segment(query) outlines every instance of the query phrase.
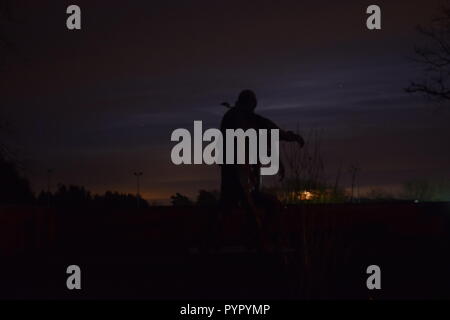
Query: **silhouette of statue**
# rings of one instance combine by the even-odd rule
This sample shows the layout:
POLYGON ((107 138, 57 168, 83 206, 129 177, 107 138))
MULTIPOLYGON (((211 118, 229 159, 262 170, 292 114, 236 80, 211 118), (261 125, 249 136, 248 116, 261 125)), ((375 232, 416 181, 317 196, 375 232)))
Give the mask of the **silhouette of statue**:
MULTIPOLYGON (((237 164, 235 160, 233 164, 225 164, 221 165, 221 205, 225 212, 238 207, 244 208, 249 213, 253 215, 259 230, 262 228, 262 217, 258 208, 267 204, 267 198, 260 191, 260 174, 261 164, 237 164)), ((301 136, 290 131, 281 130, 274 122, 255 113, 254 111, 257 105, 257 99, 255 93, 250 90, 244 90, 239 95, 234 107, 230 106, 227 102, 222 104, 230 108, 223 117, 221 124, 221 129, 224 139, 224 146, 226 145, 226 129, 243 129, 244 131, 251 128, 256 130, 263 129, 269 130, 274 129, 279 129, 279 137, 281 141, 287 141, 298 142, 301 147, 305 144, 301 136)), ((284 170, 280 160, 280 175, 284 176, 284 170)), ((246 140, 245 153, 248 157, 248 141, 246 140)), ((225 150, 224 148, 224 159, 226 159, 225 150)), ((235 150, 235 158, 237 153, 235 150)))

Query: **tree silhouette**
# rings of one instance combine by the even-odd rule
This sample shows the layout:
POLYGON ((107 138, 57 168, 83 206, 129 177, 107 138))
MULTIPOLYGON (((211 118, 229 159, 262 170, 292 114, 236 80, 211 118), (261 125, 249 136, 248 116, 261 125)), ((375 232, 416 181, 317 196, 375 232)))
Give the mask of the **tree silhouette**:
POLYGON ((424 67, 424 79, 417 81, 411 81, 410 85, 405 90, 410 93, 421 93, 434 100, 441 103, 450 101, 450 8, 449 3, 442 7, 440 12, 436 17, 432 19, 430 26, 426 27, 420 26, 417 27, 419 33, 425 37, 426 41, 421 47, 415 47, 415 57, 412 59, 424 67))
POLYGON ((446 179, 431 181, 423 179, 417 179, 415 180, 409 181, 403 184, 403 193, 401 194, 402 198, 410 200, 427 201, 450 201, 450 181, 446 179))
MULTIPOLYGON (((50 193, 46 191, 42 191, 39 195, 37 201, 41 205, 47 205, 49 198, 52 206, 66 208, 64 207, 75 208, 116 208, 125 209, 136 208, 136 196, 131 194, 126 194, 110 191, 106 191, 103 195, 93 194, 81 186, 76 186, 72 185, 68 186, 59 183, 58 190, 54 193, 50 193)), ((148 208, 149 206, 146 200, 140 198, 140 208, 148 208)))
POLYGON ((171 196, 171 202, 173 206, 189 206, 193 205, 192 201, 186 196, 183 195, 179 193, 174 194, 176 195, 171 196))
MULTIPOLYGON (((4 137, 5 125, 3 119, 0 119, 0 204, 12 204, 31 203, 34 198, 27 180, 21 176, 18 168, 17 161, 14 161, 9 148, 6 146, 4 137)), ((3 27, 9 22, 11 21, 11 10, 10 1, 0 0, 0 71, 4 66, 8 51, 11 49, 11 44, 8 40, 3 27)))
POLYGON ((0 204, 28 204, 33 202, 34 197, 29 184, 28 180, 24 178, 20 175, 16 165, 12 162, 0 157, 0 204))
POLYGON ((218 198, 217 192, 210 192, 203 190, 199 190, 199 193, 197 197, 196 205, 199 206, 206 207, 217 206, 219 201, 219 196, 218 198))

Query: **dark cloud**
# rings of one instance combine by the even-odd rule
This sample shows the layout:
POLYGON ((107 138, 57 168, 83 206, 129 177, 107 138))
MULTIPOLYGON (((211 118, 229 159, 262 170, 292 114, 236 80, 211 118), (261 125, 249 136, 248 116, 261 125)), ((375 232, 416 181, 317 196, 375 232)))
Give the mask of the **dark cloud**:
POLYGON ((383 14, 383 31, 369 33, 364 26, 366 1, 333 2, 329 1, 225 1, 140 1, 126 2, 78 1, 83 13, 83 30, 71 33, 65 29, 65 9, 70 3, 66 1, 16 1, 13 12, 18 21, 6 26, 18 53, 6 68, 1 81, 4 113, 13 123, 17 143, 23 150, 30 175, 37 189, 44 185, 46 168, 54 168, 57 181, 82 184, 97 191, 108 189, 133 190, 132 171, 138 168, 146 173, 142 182, 146 197, 165 197, 177 191, 193 194, 200 188, 218 188, 218 169, 201 166, 176 167, 170 163, 170 133, 177 127, 192 128, 193 120, 203 120, 206 126, 217 126, 225 110, 218 104, 224 101, 233 102, 241 89, 252 88, 259 94, 260 112, 292 130, 299 124, 304 131, 318 127, 324 130, 324 152, 332 172, 341 160, 346 163, 357 162, 363 169, 361 184, 394 185, 414 177, 437 175, 448 171, 449 150, 443 147, 449 137, 448 114, 436 116, 423 99, 405 94, 403 89, 417 74, 417 69, 407 58, 417 40, 414 25, 427 22, 439 1, 379 1, 383 14))

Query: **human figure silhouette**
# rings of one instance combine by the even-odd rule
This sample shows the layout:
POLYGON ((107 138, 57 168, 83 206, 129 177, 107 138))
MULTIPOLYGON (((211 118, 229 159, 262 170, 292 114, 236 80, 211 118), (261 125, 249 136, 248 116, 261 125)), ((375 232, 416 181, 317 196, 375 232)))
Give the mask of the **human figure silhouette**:
MULTIPOLYGON (((261 164, 236 164, 236 160, 233 164, 225 164, 221 165, 221 205, 225 212, 240 207, 245 209, 247 213, 253 215, 259 230, 262 228, 262 216, 258 207, 267 205, 267 198, 260 191, 260 174, 261 164)), ((274 122, 255 113, 254 111, 257 105, 257 99, 255 93, 250 90, 244 90, 239 95, 238 99, 233 107, 226 103, 222 104, 230 108, 225 114, 221 122, 221 129, 224 139, 224 146, 226 145, 226 129, 254 129, 257 131, 260 129, 279 129, 279 140, 284 141, 297 142, 302 147, 305 143, 301 136, 290 131, 285 131, 279 128, 274 122)), ((280 161, 280 168, 279 172, 282 179, 284 174, 284 169, 280 161)), ((248 156, 248 140, 245 149, 246 156, 248 156)), ((224 148, 224 159, 226 158, 224 148)))

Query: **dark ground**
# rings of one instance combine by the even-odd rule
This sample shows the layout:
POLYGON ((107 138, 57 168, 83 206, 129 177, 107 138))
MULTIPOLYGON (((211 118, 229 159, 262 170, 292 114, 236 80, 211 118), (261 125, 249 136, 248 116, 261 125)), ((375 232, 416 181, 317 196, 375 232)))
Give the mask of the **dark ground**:
POLYGON ((260 253, 245 249, 241 240, 246 233, 238 216, 224 218, 220 230, 213 228, 216 208, 189 208, 155 207, 139 210, 111 210, 102 212, 83 209, 50 209, 35 207, 0 207, 0 298, 7 299, 38 298, 75 299, 79 298, 98 299, 218 299, 436 299, 450 299, 450 203, 403 204, 305 205, 286 208, 283 214, 283 229, 287 239, 283 253, 260 253), (66 267, 72 264, 79 265, 82 271, 82 291, 69 291, 66 287, 66 267), (370 291, 366 288, 366 268, 373 264, 380 265, 382 290, 370 291), (220 239, 219 249, 211 246, 213 238, 220 239))

